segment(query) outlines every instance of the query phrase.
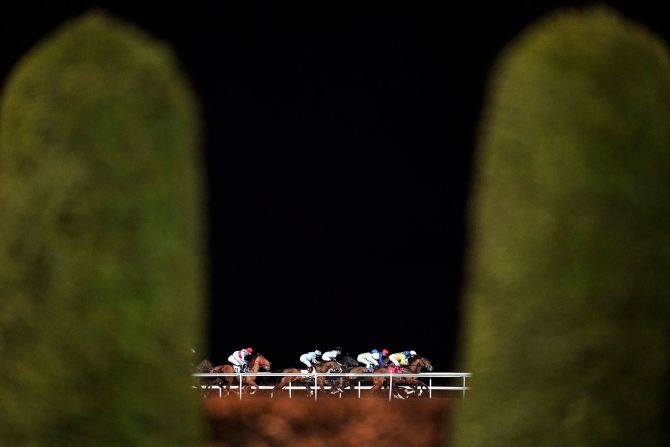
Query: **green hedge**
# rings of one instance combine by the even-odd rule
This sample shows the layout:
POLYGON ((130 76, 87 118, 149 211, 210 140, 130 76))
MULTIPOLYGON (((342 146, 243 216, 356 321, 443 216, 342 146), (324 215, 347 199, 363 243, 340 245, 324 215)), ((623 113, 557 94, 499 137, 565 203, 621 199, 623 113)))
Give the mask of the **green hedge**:
POLYGON ((200 125, 195 99, 169 48, 132 27, 96 11, 63 26, 26 55, 14 69, 4 90, 0 107, 0 262, 0 446, 172 446, 197 445, 201 439, 201 418, 196 394, 189 388, 190 348, 200 342, 204 286, 202 177, 199 156, 200 125))
POLYGON ((462 367, 473 373, 472 390, 454 416, 452 445, 467 447, 490 446, 665 446, 669 440, 663 414, 668 408, 670 301, 667 283, 670 263, 670 61, 664 44, 645 30, 604 8, 556 14, 532 26, 507 48, 495 68, 476 158, 476 172, 471 209, 471 242, 464 307, 462 367))

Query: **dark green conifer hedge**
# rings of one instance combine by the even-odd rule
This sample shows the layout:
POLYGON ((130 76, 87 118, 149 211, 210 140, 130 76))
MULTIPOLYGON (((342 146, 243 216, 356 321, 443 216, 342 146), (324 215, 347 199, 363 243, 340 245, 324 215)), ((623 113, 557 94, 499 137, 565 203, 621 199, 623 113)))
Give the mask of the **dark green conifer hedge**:
POLYGON ((204 286, 202 174, 199 157, 200 124, 194 96, 169 48, 132 27, 96 11, 64 25, 22 58, 4 86, 0 113, 0 446, 197 446, 202 435, 197 393, 189 387, 190 348, 199 344, 204 286))
POLYGON ((471 242, 464 307, 462 368, 473 372, 472 390, 458 409, 452 429, 454 445, 461 447, 622 446, 668 446, 668 430, 664 414, 668 407, 670 367, 670 296, 667 283, 670 261, 670 61, 665 45, 649 32, 604 8, 556 14, 534 25, 507 48, 495 68, 475 162, 476 170, 471 211, 471 242))

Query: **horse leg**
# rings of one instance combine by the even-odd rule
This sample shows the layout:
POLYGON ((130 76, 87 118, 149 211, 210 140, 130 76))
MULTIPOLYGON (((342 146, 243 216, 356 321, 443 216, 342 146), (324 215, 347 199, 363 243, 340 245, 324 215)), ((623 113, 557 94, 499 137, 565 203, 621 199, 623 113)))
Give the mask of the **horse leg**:
MULTIPOLYGON (((341 376, 340 384, 340 388, 342 392, 349 386, 350 386, 349 380, 341 376)), ((353 391, 353 386, 352 389, 353 391)))
POLYGON ((370 391, 373 395, 376 391, 380 390, 384 382, 384 378, 382 377, 374 377, 372 381, 373 385, 370 391))
POLYGON ((313 393, 312 389, 311 391, 311 385, 314 383, 310 380, 312 379, 306 378, 308 379, 300 379, 299 382, 305 384, 307 391, 307 397, 311 397, 313 393))
POLYGON ((427 390, 429 390, 429 387, 421 380, 417 380, 418 383, 417 386, 419 390, 418 396, 421 396, 423 392, 423 390, 422 386, 427 390))
POLYGON ((325 380, 322 376, 317 379, 317 383, 323 393, 326 393, 325 384, 325 380))
POLYGON ((336 381, 332 382, 335 384, 332 386, 337 386, 337 388, 336 392, 340 394, 340 395, 343 394, 344 389, 342 385, 343 385, 343 377, 339 377, 336 381))
POLYGON ((232 377, 228 378, 226 378, 225 388, 226 390, 226 396, 230 395, 231 389, 234 382, 232 377))
POLYGON ((423 391, 422 387, 428 388, 426 384, 420 380, 416 379, 410 380, 409 378, 405 380, 407 384, 411 389, 411 393, 416 393, 417 398, 418 397, 422 395, 423 391))
POLYGON ((407 378, 404 382, 411 391, 406 392, 407 395, 415 393, 417 397, 421 396, 423 392, 423 386, 428 390, 428 386, 422 381, 417 379, 413 379, 407 378))
POLYGON ((249 394, 251 395, 255 394, 258 390, 259 388, 258 384, 254 381, 252 380, 251 379, 247 385, 249 388, 249 394))
POLYGON ((291 381, 290 379, 293 379, 290 377, 282 377, 272 390, 271 393, 271 398, 273 398, 275 391, 282 391, 284 387, 287 383, 291 381))

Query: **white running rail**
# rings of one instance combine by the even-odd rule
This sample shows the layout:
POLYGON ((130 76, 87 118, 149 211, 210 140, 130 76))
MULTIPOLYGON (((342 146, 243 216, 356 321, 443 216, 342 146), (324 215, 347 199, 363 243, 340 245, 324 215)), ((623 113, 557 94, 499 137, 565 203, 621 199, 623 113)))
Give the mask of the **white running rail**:
MULTIPOLYGON (((234 377, 237 381, 230 386, 235 388, 242 400, 242 378, 250 376, 257 377, 282 377, 293 376, 314 379, 314 385, 309 385, 310 389, 314 391, 314 399, 317 400, 318 394, 318 377, 330 378, 341 377, 353 378, 358 377, 357 386, 353 387, 358 391, 358 397, 361 398, 361 390, 372 389, 370 385, 360 385, 363 379, 374 377, 384 377, 389 378, 396 377, 414 377, 425 379, 424 384, 428 387, 429 398, 432 398, 433 391, 461 391, 464 399, 466 390, 470 389, 466 382, 467 378, 471 377, 471 373, 461 372, 431 372, 414 374, 408 373, 397 374, 387 373, 306 373, 299 373, 242 372, 238 373, 193 373, 192 377, 201 378, 234 377), (457 386, 433 386, 433 378, 442 379, 459 378, 463 381, 457 386)), ((292 397, 292 391, 298 389, 307 390, 307 385, 294 385, 290 381, 286 386, 290 397, 292 397)), ((406 385, 388 380, 389 401, 393 399, 393 386, 406 387, 406 385)), ((220 398, 223 390, 218 386, 200 385, 204 389, 218 389, 220 398)), ((275 386, 259 385, 259 389, 266 390, 272 390, 275 386)), ((328 384, 325 389, 332 389, 328 384)))

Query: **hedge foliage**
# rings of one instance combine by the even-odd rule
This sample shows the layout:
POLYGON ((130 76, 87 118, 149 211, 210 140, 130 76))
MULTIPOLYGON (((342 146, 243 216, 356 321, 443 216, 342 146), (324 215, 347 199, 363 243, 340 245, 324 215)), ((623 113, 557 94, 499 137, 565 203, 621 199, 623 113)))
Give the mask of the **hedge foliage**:
POLYGON ((471 392, 457 412, 452 430, 455 446, 669 446, 667 418, 670 369, 670 301, 667 283, 670 259, 670 62, 665 44, 649 32, 606 8, 557 13, 535 24, 507 47, 494 70, 476 158, 476 175, 471 206, 471 243, 464 307, 462 366, 473 373, 471 392))
POLYGON ((196 100, 170 49, 135 28, 96 11, 64 25, 26 55, 14 69, 4 89, 0 110, 0 364, 0 446, 196 446, 202 438, 198 398, 189 385, 190 347, 199 345, 204 288, 202 172, 199 159, 200 127, 196 100))

